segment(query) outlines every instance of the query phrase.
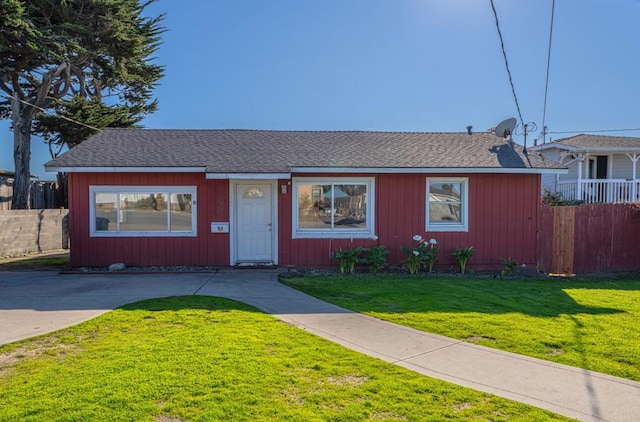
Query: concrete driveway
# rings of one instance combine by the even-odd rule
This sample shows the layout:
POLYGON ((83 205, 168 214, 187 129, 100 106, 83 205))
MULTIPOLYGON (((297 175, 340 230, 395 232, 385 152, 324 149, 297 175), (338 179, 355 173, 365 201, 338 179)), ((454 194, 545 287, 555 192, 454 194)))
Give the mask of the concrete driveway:
POLYGON ((313 298, 279 283, 275 270, 225 270, 215 273, 169 274, 87 274, 61 275, 50 272, 0 272, 0 345, 49 332, 88 320, 121 305, 144 299, 168 296, 197 294, 226 297, 250 304, 293 325, 352 349, 432 377, 550 410, 563 415, 587 421, 637 421, 640 414, 640 383, 595 372, 553 363, 484 347, 400 326, 355 313, 313 298))
POLYGON ((0 345, 53 331, 85 321, 124 304, 147 298, 177 295, 192 295, 211 278, 212 274, 182 274, 178 276, 154 275, 69 275, 61 275, 56 272, 32 272, 0 272, 0 345))

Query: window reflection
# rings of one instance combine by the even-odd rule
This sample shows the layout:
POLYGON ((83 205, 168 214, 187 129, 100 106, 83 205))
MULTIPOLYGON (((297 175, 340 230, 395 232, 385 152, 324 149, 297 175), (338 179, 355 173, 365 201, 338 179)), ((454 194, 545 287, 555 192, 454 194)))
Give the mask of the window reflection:
POLYGON ((96 192, 94 195, 95 231, 124 232, 190 232, 194 231, 193 222, 193 214, 192 210, 193 198, 191 193, 181 193, 159 192, 155 193, 143 192, 96 192))
POLYGON ((192 231, 192 194, 171 194, 170 199, 171 197, 170 205, 171 203, 170 214, 170 231, 192 231))
POLYGON ((458 181, 446 181, 430 181, 428 185, 428 219, 429 223, 463 223, 463 196, 464 182, 458 181))
POLYGON ((113 193, 95 193, 95 226, 97 231, 117 231, 117 221, 116 216, 117 210, 116 206, 117 194, 113 193))
POLYGON ((332 229, 337 230, 352 229, 367 229, 367 184, 334 184, 326 185, 298 184, 298 228, 303 229, 332 229))

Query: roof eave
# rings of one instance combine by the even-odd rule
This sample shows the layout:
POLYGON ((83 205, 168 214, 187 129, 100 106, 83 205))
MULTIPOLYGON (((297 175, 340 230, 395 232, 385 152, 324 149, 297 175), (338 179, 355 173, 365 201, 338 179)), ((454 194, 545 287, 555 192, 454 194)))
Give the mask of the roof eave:
POLYGON ((603 146, 575 146, 559 144, 546 144, 540 146, 530 147, 530 150, 538 152, 555 148, 561 150, 578 153, 601 152, 605 153, 606 152, 610 153, 621 152, 633 152, 640 153, 640 147, 625 147, 603 146))
POLYGON ((519 174, 567 174, 568 170, 564 168, 537 168, 533 167, 521 168, 495 167, 300 167, 292 167, 290 172, 265 172, 261 173, 245 172, 216 172, 206 171, 206 167, 127 167, 61 166, 45 166, 45 170, 49 172, 84 173, 205 173, 207 179, 290 179, 292 173, 327 173, 331 174, 340 173, 405 173, 409 174, 424 173, 461 173, 480 174, 484 173, 519 174))
POLYGON ((557 149, 565 150, 573 152, 576 151, 576 147, 559 143, 548 143, 546 144, 538 145, 530 147, 529 148, 530 151, 538 152, 542 151, 556 148, 557 149))
POLYGON ((575 152, 583 152, 587 153, 592 152, 606 152, 613 153, 617 152, 624 153, 633 152, 640 153, 640 147, 576 147, 575 152))
POLYGON ((529 168, 485 167, 402 167, 309 167, 291 167, 291 173, 413 173, 471 173, 475 174, 490 173, 519 174, 568 174, 568 168, 529 168))
POLYGON ((291 179, 291 173, 226 173, 206 172, 206 179, 218 180, 221 179, 232 179, 255 180, 261 180, 284 179, 291 179))
POLYGON ((206 167, 193 166, 195 167, 139 167, 97 166, 64 166, 46 165, 45 163, 45 170, 48 172, 83 173, 192 173, 205 172, 206 167))

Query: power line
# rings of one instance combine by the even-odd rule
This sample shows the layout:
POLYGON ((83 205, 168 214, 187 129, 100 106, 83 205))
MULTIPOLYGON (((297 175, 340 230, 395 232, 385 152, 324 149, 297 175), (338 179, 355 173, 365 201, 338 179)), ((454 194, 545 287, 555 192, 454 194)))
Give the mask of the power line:
POLYGON ((543 143, 545 142, 546 128, 546 117, 547 99, 549 79, 550 64, 551 52, 553 33, 554 20, 555 4, 555 0, 552 0, 551 16, 549 37, 547 62, 546 73, 545 87, 544 94, 543 113, 542 124, 542 131, 543 143))
POLYGON ((545 132, 548 134, 561 134, 584 133, 594 133, 615 132, 636 131, 640 131, 640 128, 628 128, 626 129, 613 129, 593 130, 589 130, 567 131, 555 131, 545 132))
MULTIPOLYGON (((68 121, 88 128, 99 132, 102 130, 97 128, 81 122, 75 120, 59 114, 54 114, 52 115, 68 121)), ((8 94, 2 94, 6 96, 5 97, 16 100, 22 103, 37 109, 45 113, 48 111, 41 107, 35 105, 27 101, 20 99, 8 94)))
POLYGON ((504 45, 503 37, 500 28, 499 21, 496 9, 493 0, 490 0, 491 5, 495 19, 495 22, 500 41, 502 51, 505 63, 507 73, 512 92, 515 102, 518 114, 522 125, 525 125, 517 97, 509 66, 507 57, 504 45))

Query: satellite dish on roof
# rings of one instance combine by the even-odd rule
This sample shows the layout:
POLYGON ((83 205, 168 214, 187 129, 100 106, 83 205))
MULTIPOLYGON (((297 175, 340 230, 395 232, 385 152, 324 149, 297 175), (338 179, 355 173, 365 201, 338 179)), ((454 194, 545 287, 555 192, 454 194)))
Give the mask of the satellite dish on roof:
POLYGON ((496 126, 493 130, 494 134, 502 138, 510 138, 517 124, 517 120, 514 118, 510 118, 503 121, 496 126))

